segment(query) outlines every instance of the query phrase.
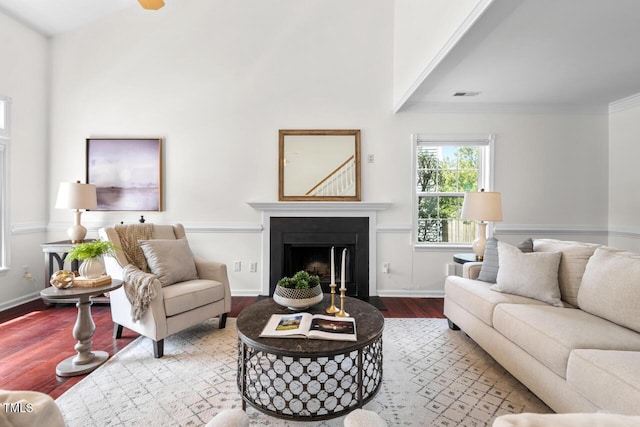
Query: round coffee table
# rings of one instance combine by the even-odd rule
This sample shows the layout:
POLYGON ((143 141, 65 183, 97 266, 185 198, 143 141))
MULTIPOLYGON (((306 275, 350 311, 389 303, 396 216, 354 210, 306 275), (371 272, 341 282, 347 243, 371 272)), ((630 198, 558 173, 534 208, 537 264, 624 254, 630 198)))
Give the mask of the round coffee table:
POLYGON ((53 287, 48 287, 40 291, 41 297, 46 300, 69 299, 77 299, 76 305, 78 309, 77 319, 73 329, 73 336, 77 341, 75 348, 77 354, 61 361, 56 368, 56 375, 63 377, 82 375, 91 372, 103 363, 110 357, 106 351, 90 351, 93 344, 91 338, 95 331, 95 324, 91 316, 90 306, 92 305, 91 297, 115 290, 122 286, 122 281, 113 279, 110 284, 96 287, 73 287, 65 289, 60 289, 53 287))
MULTIPOLYGON (((378 309, 358 299, 347 297, 345 301, 345 309, 356 321, 357 342, 292 338, 260 338, 259 336, 272 314, 292 313, 269 298, 248 306, 238 315, 237 324, 239 353, 237 382, 243 401, 243 409, 249 404, 259 410, 275 417, 303 421, 318 420, 338 417, 364 405, 376 395, 382 382, 383 359, 382 352, 382 334, 384 327, 384 318, 378 309)), ((323 302, 304 311, 313 314, 326 314, 324 309, 330 305, 330 297, 325 295, 323 302)))

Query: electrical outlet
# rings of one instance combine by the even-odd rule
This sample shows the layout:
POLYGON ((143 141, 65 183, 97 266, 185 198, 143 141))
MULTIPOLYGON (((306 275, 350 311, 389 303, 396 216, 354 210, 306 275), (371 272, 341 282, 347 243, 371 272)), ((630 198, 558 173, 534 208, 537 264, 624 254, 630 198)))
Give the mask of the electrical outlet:
POLYGON ((369 154, 368 157, 368 163, 374 163, 375 159, 375 158, 374 154, 369 154))
POLYGON ((251 262, 250 267, 250 272, 254 273, 257 272, 257 262, 251 262))
POLYGON ((386 262, 383 264, 382 272, 388 274, 390 270, 390 263, 386 262))
POLYGON ((241 270, 241 261, 235 261, 233 264, 233 271, 236 272, 240 272, 241 270))
POLYGON ((24 270, 23 277, 24 279, 30 281, 35 281, 35 280, 31 272, 30 271, 30 267, 28 266, 23 266, 23 272, 24 270))

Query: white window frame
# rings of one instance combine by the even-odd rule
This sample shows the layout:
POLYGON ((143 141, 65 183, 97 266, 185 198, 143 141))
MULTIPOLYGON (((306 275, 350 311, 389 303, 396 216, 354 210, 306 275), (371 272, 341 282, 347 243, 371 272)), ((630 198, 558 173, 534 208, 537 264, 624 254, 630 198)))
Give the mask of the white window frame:
POLYGON ((4 126, 0 130, 0 230, 0 274, 4 274, 9 270, 10 262, 10 240, 11 236, 10 229, 10 208, 9 204, 10 174, 10 126, 11 98, 4 96, 0 96, 0 103, 2 103, 4 112, 3 119, 4 126))
MULTIPOLYGON (((412 209, 413 220, 412 241, 415 249, 428 250, 432 249, 439 250, 443 248, 460 249, 471 249, 471 243, 423 242, 418 242, 418 199, 420 194, 416 189, 417 177, 417 160, 418 146, 432 146, 436 147, 447 146, 474 145, 479 146, 478 159, 478 191, 483 188, 487 191, 493 191, 494 175, 494 150, 495 134, 433 134, 417 133, 412 135, 411 141, 412 145, 412 190, 413 198, 412 209)), ((492 224, 488 224, 489 233, 493 233, 492 224)), ((442 193, 447 196, 455 193, 442 193)))

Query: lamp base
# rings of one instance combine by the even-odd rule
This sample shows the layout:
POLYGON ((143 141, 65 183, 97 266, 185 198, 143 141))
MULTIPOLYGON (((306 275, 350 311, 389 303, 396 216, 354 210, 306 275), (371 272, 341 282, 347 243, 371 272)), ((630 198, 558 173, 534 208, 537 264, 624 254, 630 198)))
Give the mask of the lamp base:
POLYGON ((77 209, 74 213, 75 221, 74 225, 70 226, 67 231, 70 239, 72 243, 82 243, 84 240, 87 233, 86 227, 82 226, 80 222, 82 212, 77 209))
POLYGON ((72 243, 83 243, 87 233, 87 229, 84 226, 80 225, 74 225, 70 227, 69 227, 67 231, 70 239, 72 243))
POLYGON ((473 251, 476 257, 476 260, 481 261, 483 260, 484 253, 486 245, 486 240, 481 240, 479 237, 472 242, 472 245, 473 251))
POLYGON ((477 260, 482 261, 484 257, 484 254, 486 246, 486 232, 487 222, 478 222, 478 232, 477 237, 472 243, 472 248, 477 260))

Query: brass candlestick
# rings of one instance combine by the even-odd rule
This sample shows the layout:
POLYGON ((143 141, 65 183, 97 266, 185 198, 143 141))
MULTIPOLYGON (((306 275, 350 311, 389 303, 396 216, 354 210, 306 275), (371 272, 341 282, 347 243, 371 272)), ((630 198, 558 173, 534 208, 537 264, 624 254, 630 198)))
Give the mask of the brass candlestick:
POLYGON ((342 288, 340 290, 340 302, 341 306, 340 307, 340 311, 336 313, 337 318, 338 317, 349 317, 349 315, 344 309, 344 305, 345 295, 346 289, 342 288))
POLYGON ((331 306, 326 309, 326 313, 331 314, 332 314, 336 313, 340 311, 335 305, 335 289, 337 285, 334 282, 329 285, 331 289, 331 306))

